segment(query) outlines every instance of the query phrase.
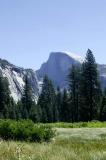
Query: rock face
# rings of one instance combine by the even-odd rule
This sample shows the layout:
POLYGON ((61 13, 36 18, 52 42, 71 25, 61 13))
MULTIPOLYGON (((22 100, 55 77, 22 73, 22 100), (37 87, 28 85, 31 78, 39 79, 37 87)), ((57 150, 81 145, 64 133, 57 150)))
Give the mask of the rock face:
POLYGON ((102 89, 106 88, 106 65, 98 65, 98 69, 100 76, 100 78, 102 89))
POLYGON ((7 77, 9 83, 9 87, 11 92, 11 94, 16 102, 17 101, 21 98, 21 97, 23 90, 24 85, 25 85, 24 81, 25 79, 25 75, 29 76, 28 77, 29 82, 31 85, 35 99, 38 97, 39 91, 39 87, 38 80, 36 74, 33 70, 29 69, 25 69, 18 67, 17 67, 14 65, 13 65, 7 61, 5 60, 0 59, 0 71, 4 77, 7 77))
MULTIPOLYGON (((59 86, 62 88, 65 87, 67 87, 67 77, 69 70, 73 64, 76 65, 81 65, 81 63, 85 60, 80 57, 74 54, 65 52, 52 52, 49 57, 49 58, 46 63, 42 64, 41 68, 39 70, 35 71, 34 71, 31 69, 26 69, 18 67, 12 64, 5 60, 0 59, 0 74, 1 72, 3 76, 7 77, 8 81, 9 81, 9 85, 11 93, 11 94, 16 102, 17 101, 21 98, 23 90, 23 88, 25 84, 24 79, 25 81, 25 77, 27 74, 29 82, 32 88, 35 99, 37 100, 38 97, 41 90, 42 82, 43 77, 46 75, 51 79, 56 87, 59 86)), ((101 84, 102 88, 106 87, 106 65, 98 65, 98 70, 100 74, 100 76, 101 84)))
POLYGON ((50 56, 47 62, 43 64, 42 65, 40 69, 36 71, 37 75, 39 80, 41 80, 44 75, 48 75, 48 76, 53 82, 55 86, 59 86, 62 87, 66 86, 67 82, 67 77, 69 69, 73 64, 78 65, 80 65, 82 62, 84 60, 79 57, 72 54, 67 53, 63 52, 52 52, 50 55, 50 56))
MULTIPOLYGON (((50 55, 50 56, 47 62, 43 64, 42 65, 40 69, 36 71, 37 75, 39 80, 43 80, 41 79, 45 76, 43 75, 48 75, 49 78, 53 81, 55 86, 60 86, 62 88, 67 86, 67 77, 69 70, 73 64, 76 65, 81 65, 81 64, 84 60, 84 59, 74 54, 65 52, 52 52, 50 55)), ((98 63, 98 70, 100 75, 100 79, 102 88, 106 87, 106 65, 99 65, 98 63)))

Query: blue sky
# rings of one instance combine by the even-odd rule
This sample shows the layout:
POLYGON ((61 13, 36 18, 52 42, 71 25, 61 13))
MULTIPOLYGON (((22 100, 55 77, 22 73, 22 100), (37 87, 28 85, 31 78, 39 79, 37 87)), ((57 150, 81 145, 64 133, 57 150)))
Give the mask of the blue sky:
POLYGON ((46 61, 48 57, 50 52, 55 51, 68 51, 84 56, 86 52, 87 48, 90 48, 93 52, 95 56, 98 63, 106 63, 106 0, 0 0, 0 57, 4 58, 17 65, 22 66, 28 68, 38 69, 42 62, 46 61))

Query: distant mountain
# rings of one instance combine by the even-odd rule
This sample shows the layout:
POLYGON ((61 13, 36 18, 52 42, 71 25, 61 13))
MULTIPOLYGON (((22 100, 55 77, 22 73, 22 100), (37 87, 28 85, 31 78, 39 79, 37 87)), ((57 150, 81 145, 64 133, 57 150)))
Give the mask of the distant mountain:
POLYGON ((64 52, 52 52, 49 57, 48 61, 46 63, 42 64, 41 68, 40 69, 36 71, 39 81, 40 80, 45 76, 43 75, 48 75, 49 78, 53 81, 55 86, 58 86, 63 87, 67 85, 67 77, 69 69, 73 64, 76 65, 80 65, 83 61, 84 60, 80 57, 73 54, 71 54, 64 52))
MULTIPOLYGON (((0 60, 0 73, 8 79, 9 83, 10 90, 13 97, 15 101, 19 101, 17 100, 20 99, 23 91, 25 77, 27 74, 29 82, 31 85, 35 99, 37 100, 38 97, 41 89, 42 81, 44 75, 48 75, 48 76, 53 82, 56 87, 59 86, 62 88, 67 87, 67 77, 69 70, 73 64, 76 65, 81 65, 81 63, 85 60, 82 58, 74 54, 66 52, 52 52, 50 55, 48 61, 43 64, 42 64, 40 69, 36 71, 35 71, 31 69, 25 69, 14 65, 5 60, 1 59, 0 60)), ((103 89, 106 85, 106 65, 99 65, 98 63, 98 70, 100 74, 100 78, 102 87, 103 89)))
POLYGON ((39 91, 39 85, 37 77, 35 71, 34 71, 30 69, 24 69, 16 66, 12 64, 5 60, 0 59, 0 72, 1 72, 3 76, 7 77, 9 83, 9 87, 11 92, 11 94, 13 97, 15 101, 19 101, 17 100, 20 99, 22 94, 23 89, 25 82, 24 84, 25 76, 26 74, 28 77, 29 82, 31 85, 35 99, 38 97, 39 91))
MULTIPOLYGON (((38 79, 41 80, 45 76, 43 75, 48 75, 49 78, 53 81, 55 86, 58 86, 62 87, 62 88, 67 86, 67 77, 69 70, 73 64, 76 65, 81 65, 81 63, 85 60, 79 56, 72 53, 66 52, 52 52, 49 57, 49 58, 46 63, 42 64, 40 69, 36 71, 38 79)), ((106 65, 99 65, 98 63, 98 70, 100 74, 100 79, 102 88, 104 88, 106 85, 106 65)))
POLYGON ((100 79, 102 88, 105 88, 106 86, 106 65, 102 65, 98 64, 98 70, 100 75, 100 79))

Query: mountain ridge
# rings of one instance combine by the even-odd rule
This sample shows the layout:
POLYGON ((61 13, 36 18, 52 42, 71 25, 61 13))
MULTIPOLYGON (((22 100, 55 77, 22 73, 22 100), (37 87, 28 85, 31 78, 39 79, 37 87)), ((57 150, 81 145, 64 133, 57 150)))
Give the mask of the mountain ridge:
POLYGON ((25 81, 25 77, 27 74, 29 82, 32 88, 32 89, 35 99, 37 99, 39 91, 39 86, 37 77, 35 71, 34 71, 31 69, 25 69, 21 67, 16 66, 12 64, 6 60, 2 59, 0 59, 0 70, 1 74, 5 77, 7 77, 9 84, 9 89, 10 87, 11 96, 15 99, 13 100, 17 101, 21 98, 23 90, 23 88, 25 84, 24 79, 25 81))
MULTIPOLYGON (((41 65, 40 69, 36 70, 30 69, 32 68, 26 69, 25 68, 16 66, 4 59, 0 59, 0 73, 8 79, 10 88, 11 94, 15 100, 16 101, 17 101, 21 98, 23 90, 24 84, 25 84, 24 80, 26 75, 28 76, 28 79, 30 84, 32 88, 33 93, 36 100, 37 100, 38 97, 41 90, 42 81, 44 76, 47 75, 53 82, 55 86, 55 87, 60 86, 60 88, 68 87, 67 86, 67 77, 69 69, 73 64, 76 65, 81 65, 81 63, 85 60, 79 56, 72 53, 66 52, 51 52, 49 57, 47 61, 41 65)), ((106 65, 104 64, 98 64, 98 70, 100 73, 100 79, 103 89, 106 85, 106 65)))
MULTIPOLYGON (((66 87, 67 87, 67 81, 66 76, 67 78, 69 67, 70 69, 73 64, 76 65, 81 65, 82 63, 85 59, 82 57, 77 55, 70 52, 51 52, 51 53, 47 61, 48 62, 46 62, 42 64, 40 69, 36 71, 37 75, 39 80, 43 78, 45 74, 48 75, 49 78, 53 81, 55 86, 66 87)), ((106 85, 106 65, 104 64, 97 64, 98 70, 98 71, 100 74, 100 79, 102 88, 104 88, 106 85)))

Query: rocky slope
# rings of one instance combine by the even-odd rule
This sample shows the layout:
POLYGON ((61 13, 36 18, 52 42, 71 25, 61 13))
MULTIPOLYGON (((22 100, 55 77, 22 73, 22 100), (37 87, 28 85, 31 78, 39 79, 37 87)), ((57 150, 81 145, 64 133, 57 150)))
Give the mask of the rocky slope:
POLYGON ((48 75, 49 78, 54 82, 55 86, 59 86, 62 87, 66 86, 67 82, 67 77, 69 69, 73 64, 78 65, 80 65, 82 63, 83 59, 80 59, 82 58, 73 54, 71 54, 64 52, 52 52, 50 55, 50 56, 47 62, 43 64, 42 65, 40 69, 36 71, 37 75, 39 79, 39 80, 43 78, 41 77, 44 77, 44 75, 48 75))
MULTIPOLYGON (((48 75, 49 78, 54 82, 55 86, 59 86, 62 87, 67 86, 67 77, 69 69, 73 64, 77 65, 81 65, 81 64, 84 60, 83 58, 79 57, 79 56, 72 53, 64 52, 52 52, 50 55, 50 56, 46 63, 42 64, 41 68, 40 69, 36 71, 38 78, 40 81, 45 74, 48 75)), ((99 65, 98 63, 98 70, 100 74, 100 79, 102 88, 104 88, 106 85, 106 65, 99 65)))
POLYGON ((25 82, 24 84, 25 75, 27 75, 29 80, 29 82, 31 85, 35 99, 38 97, 39 91, 39 87, 38 80, 36 74, 33 70, 29 69, 24 69, 11 64, 11 63, 8 62, 8 61, 0 59, 0 71, 3 75, 3 76, 7 77, 8 80, 11 93, 11 94, 15 100, 16 101, 21 98, 22 93, 23 89, 25 82))
MULTIPOLYGON (((40 89, 41 91, 42 80, 44 76, 44 75, 48 75, 49 78, 53 81, 55 86, 59 86, 62 88, 67 86, 67 77, 69 69, 73 64, 77 65, 81 65, 84 59, 74 54, 65 52, 52 52, 49 57, 49 58, 46 63, 42 64, 41 68, 39 70, 35 71, 34 71, 31 69, 26 69, 18 67, 12 64, 5 60, 0 59, 0 71, 3 75, 3 76, 7 77, 8 81, 9 81, 9 85, 11 93, 11 94, 15 100, 16 101, 21 98, 22 93, 23 91, 25 75, 27 75, 32 88, 35 99, 37 99, 39 95, 40 89)), ((106 86, 106 65, 98 65, 98 71, 100 72, 100 76, 101 84, 103 88, 106 86)))

